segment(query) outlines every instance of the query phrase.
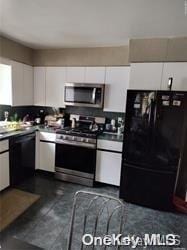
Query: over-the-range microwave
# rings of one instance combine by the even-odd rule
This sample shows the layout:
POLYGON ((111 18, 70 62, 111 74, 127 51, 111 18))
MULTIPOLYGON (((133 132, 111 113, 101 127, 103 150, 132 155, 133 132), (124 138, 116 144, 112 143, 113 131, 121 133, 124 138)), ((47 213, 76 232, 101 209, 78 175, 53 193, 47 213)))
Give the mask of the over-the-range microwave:
POLYGON ((104 89, 105 85, 103 84, 98 84, 80 83, 67 83, 65 84, 65 88, 64 95, 65 105, 76 106, 90 107, 101 108, 103 107, 104 95, 104 89))

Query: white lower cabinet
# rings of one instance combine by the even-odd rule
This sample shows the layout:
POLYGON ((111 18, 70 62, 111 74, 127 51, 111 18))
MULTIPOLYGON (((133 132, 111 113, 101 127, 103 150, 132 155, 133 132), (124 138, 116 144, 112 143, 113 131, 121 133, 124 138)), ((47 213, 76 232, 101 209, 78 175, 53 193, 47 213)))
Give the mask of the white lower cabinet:
POLYGON ((7 140, 5 141, 1 141, 0 144, 0 191, 4 189, 10 185, 10 181, 9 166, 9 153, 8 151, 4 152, 6 150, 8 150, 8 142, 7 140))
POLYGON ((7 153, 0 154, 0 191, 6 188, 10 185, 10 181, 9 168, 9 152, 5 152, 7 153))
POLYGON ((96 172, 96 181, 108 184, 119 186, 120 184, 121 166, 121 162, 122 154, 120 153, 116 153, 104 151, 97 150, 96 172))
POLYGON ((40 140, 40 164, 39 169, 51 172, 55 172, 55 143, 47 142, 41 142, 40 140))
POLYGON ((105 140, 98 140, 96 165, 96 172, 95 179, 96 181, 108 184, 119 186, 120 184, 121 169, 122 149, 122 142, 111 141, 105 140), (109 146, 110 144, 112 147, 111 149, 109 146), (111 151, 112 149, 112 148, 116 151, 111 151))

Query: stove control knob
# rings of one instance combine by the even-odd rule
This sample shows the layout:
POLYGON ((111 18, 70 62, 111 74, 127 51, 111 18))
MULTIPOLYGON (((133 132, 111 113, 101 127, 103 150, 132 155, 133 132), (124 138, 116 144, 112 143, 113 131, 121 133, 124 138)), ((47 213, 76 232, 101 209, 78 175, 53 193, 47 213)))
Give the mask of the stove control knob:
POLYGON ((66 139, 66 135, 63 135, 62 138, 63 139, 65 140, 66 139))
POLYGON ((75 140, 75 136, 72 136, 72 140, 74 141, 75 140))
POLYGON ((86 142, 89 143, 89 139, 86 139, 86 142))
POLYGON ((84 142, 84 138, 81 138, 81 142, 84 142))

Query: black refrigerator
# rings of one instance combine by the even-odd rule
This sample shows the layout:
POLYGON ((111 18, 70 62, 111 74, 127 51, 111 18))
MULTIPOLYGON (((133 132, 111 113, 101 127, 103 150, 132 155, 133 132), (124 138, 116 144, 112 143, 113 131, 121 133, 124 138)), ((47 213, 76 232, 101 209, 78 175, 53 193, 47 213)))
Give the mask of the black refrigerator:
POLYGON ((180 170, 180 162, 184 161, 183 157, 187 157, 183 152, 185 143, 187 123, 187 92, 175 91, 133 90, 127 90, 127 96, 124 137, 121 174, 120 193, 120 198, 124 199, 125 201, 152 208, 162 210, 171 210, 173 207, 173 196, 175 191, 180 170))

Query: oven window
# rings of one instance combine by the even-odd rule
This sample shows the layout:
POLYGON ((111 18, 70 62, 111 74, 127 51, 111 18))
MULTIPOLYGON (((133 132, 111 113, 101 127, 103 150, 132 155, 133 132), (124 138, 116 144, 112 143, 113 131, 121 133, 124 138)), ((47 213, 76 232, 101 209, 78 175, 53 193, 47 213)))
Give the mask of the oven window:
POLYGON ((66 86, 65 89, 65 101, 68 102, 86 103, 95 104, 94 88, 92 87, 74 87, 66 86))
POLYGON ((55 163, 56 167, 61 167, 66 169, 79 171, 85 173, 94 174, 95 170, 96 158, 96 151, 97 150, 88 148, 75 146, 63 144, 56 144, 56 156, 55 163))

